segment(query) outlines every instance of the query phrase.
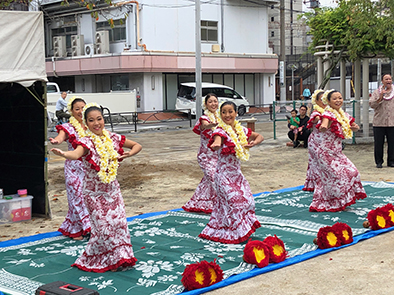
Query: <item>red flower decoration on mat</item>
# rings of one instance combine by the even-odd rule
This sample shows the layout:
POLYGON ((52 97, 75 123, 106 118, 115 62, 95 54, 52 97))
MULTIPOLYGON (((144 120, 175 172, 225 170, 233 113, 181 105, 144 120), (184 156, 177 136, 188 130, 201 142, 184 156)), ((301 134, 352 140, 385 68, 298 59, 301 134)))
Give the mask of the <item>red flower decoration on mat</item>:
POLYGON ((394 226, 394 208, 393 204, 389 203, 384 206, 381 208, 387 210, 388 218, 388 220, 391 226, 394 226))
POLYGON ((375 209, 370 211, 367 216, 368 221, 370 226, 372 230, 376 230, 390 227, 391 225, 391 219, 389 216, 389 209, 384 207, 379 207, 375 209))
POLYGON ((341 246, 341 238, 340 240, 341 233, 336 229, 331 226, 327 226, 319 229, 317 236, 317 244, 320 249, 324 249, 329 248, 341 246))
POLYGON ((348 244, 353 242, 353 235, 351 227, 345 223, 336 222, 332 227, 337 233, 338 231, 340 241, 342 245, 348 244))
POLYGON ((182 275, 181 281, 184 286, 188 290, 192 290, 209 286, 222 280, 223 278, 223 272, 220 267, 215 261, 210 263, 204 260, 198 263, 191 264, 186 267, 182 275))
POLYGON ((245 245, 243 258, 246 263, 254 264, 258 266, 260 268, 267 266, 269 263, 269 257, 270 253, 268 247, 264 242, 256 240, 252 242, 251 238, 246 245, 245 245))
POLYGON ((278 263, 285 260, 288 252, 285 249, 284 242, 275 235, 274 236, 270 236, 264 239, 263 242, 264 243, 268 246, 269 252, 269 262, 272 263, 278 263))
POLYGON ((210 281, 209 285, 212 285, 223 280, 223 272, 219 265, 216 263, 216 259, 212 262, 207 263, 209 264, 209 265, 208 269, 210 273, 210 281))

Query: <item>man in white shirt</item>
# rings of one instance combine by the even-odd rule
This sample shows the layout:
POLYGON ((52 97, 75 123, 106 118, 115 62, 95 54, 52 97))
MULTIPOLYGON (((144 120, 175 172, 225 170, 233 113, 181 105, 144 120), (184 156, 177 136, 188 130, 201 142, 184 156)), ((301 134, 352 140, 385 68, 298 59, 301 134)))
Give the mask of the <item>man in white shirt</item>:
POLYGON ((67 111, 67 104, 66 100, 67 94, 66 92, 62 92, 61 95, 56 104, 56 109, 55 114, 57 118, 62 120, 63 121, 68 121, 71 115, 62 110, 64 110, 65 107, 67 111))

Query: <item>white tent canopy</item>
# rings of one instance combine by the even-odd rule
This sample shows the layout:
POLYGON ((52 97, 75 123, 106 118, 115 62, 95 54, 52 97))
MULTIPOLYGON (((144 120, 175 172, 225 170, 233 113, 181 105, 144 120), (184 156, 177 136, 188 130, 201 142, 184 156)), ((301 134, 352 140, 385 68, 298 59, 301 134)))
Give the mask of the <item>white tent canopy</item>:
POLYGON ((0 82, 4 83, 11 82, 19 83, 27 88, 36 81, 47 81, 45 65, 45 54, 44 33, 43 16, 42 12, 6 11, 0 11, 0 55, 1 59, 0 68, 0 82))

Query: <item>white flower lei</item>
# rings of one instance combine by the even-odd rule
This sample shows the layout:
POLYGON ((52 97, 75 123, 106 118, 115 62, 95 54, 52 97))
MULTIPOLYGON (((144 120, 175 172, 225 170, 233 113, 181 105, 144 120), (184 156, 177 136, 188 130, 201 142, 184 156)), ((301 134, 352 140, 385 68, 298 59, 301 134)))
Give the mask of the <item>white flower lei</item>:
POLYGON ((243 147, 248 144, 247 138, 240 123, 236 120, 234 122, 235 132, 234 130, 231 126, 225 123, 221 120, 220 121, 217 127, 221 127, 230 137, 235 144, 235 148, 236 156, 239 160, 244 161, 248 161, 249 159, 249 151, 247 148, 243 147))
MULTIPOLYGON (((88 129, 85 133, 91 138, 95 146, 96 150, 100 156, 100 171, 97 173, 101 182, 106 183, 110 183, 116 179, 117 172, 118 166, 118 154, 115 150, 113 146, 113 142, 109 135, 107 130, 103 129, 103 135, 99 136, 95 134, 88 129)), ((98 103, 90 103, 85 105, 83 109, 83 118, 85 125, 85 111, 89 108, 94 106, 99 107, 98 103)))
POLYGON ((341 124, 343 133, 345 138, 348 139, 352 138, 352 131, 350 128, 350 123, 349 119, 344 112, 340 107, 338 111, 329 106, 327 106, 325 110, 332 112, 335 116, 338 122, 341 124))
MULTIPOLYGON (((394 85, 392 85, 391 90, 391 92, 390 92, 388 97, 383 96, 383 99, 389 101, 387 100, 391 100, 394 96, 394 85)), ((383 86, 382 84, 379 88, 379 94, 381 94, 383 89, 384 84, 383 86)))
MULTIPOLYGON (((211 123, 219 123, 220 119, 219 112, 219 110, 217 110, 213 113, 207 109, 206 110, 205 108, 204 113, 209 119, 211 123)), ((211 129, 212 131, 216 129, 216 127, 212 127, 211 129)))
POLYGON ((74 116, 71 116, 69 120, 69 122, 74 128, 77 132, 79 138, 85 137, 86 135, 85 131, 82 127, 80 123, 78 121, 74 116))

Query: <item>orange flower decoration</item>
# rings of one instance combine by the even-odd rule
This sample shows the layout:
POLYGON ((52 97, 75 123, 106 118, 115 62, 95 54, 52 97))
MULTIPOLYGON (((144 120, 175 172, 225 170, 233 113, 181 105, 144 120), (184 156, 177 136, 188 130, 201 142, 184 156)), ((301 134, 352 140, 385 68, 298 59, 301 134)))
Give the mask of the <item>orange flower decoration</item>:
POLYGON ((317 236, 317 244, 320 249, 323 249, 336 247, 341 246, 341 238, 340 240, 341 233, 336 229, 330 226, 326 226, 319 229, 317 236))
POLYGON ((198 263, 191 264, 186 267, 182 275, 181 281, 184 286, 187 290, 192 290, 201 288, 209 286, 222 280, 223 278, 223 272, 220 267, 215 261, 210 263, 204 260, 198 263))
POLYGON ((339 236, 338 236, 340 240, 342 245, 348 244, 353 242, 353 235, 352 230, 348 224, 344 223, 337 222, 331 227, 335 230, 334 231, 338 232, 339 236))
POLYGON ((246 263, 255 264, 260 268, 267 266, 269 263, 269 259, 270 253, 268 247, 264 242, 256 240, 252 242, 251 238, 246 245, 245 245, 243 258, 246 263))
POLYGON ((263 243, 264 243, 268 246, 269 252, 269 262, 272 263, 278 263, 285 260, 288 252, 285 249, 284 242, 275 235, 274 236, 270 236, 264 239, 263 243))

